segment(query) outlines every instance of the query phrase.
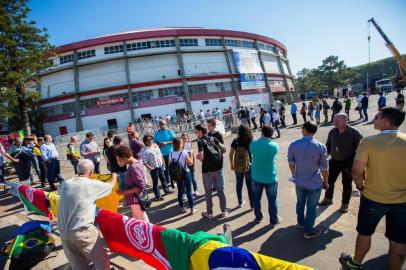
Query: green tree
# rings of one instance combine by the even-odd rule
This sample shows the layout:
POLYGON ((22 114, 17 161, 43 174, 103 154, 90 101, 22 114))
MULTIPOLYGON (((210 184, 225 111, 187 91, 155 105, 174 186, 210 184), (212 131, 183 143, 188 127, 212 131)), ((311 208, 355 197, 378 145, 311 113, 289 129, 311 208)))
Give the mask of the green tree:
POLYGON ((31 133, 29 117, 29 105, 32 98, 39 100, 39 95, 33 95, 28 93, 28 86, 38 81, 37 75, 39 71, 49 65, 49 53, 51 48, 48 42, 48 36, 45 29, 40 29, 36 27, 36 22, 28 19, 28 14, 31 11, 27 5, 28 0, 0 0, 0 89, 2 104, 1 112, 7 117, 14 116, 13 112, 21 117, 20 128, 23 127, 27 135, 31 133))

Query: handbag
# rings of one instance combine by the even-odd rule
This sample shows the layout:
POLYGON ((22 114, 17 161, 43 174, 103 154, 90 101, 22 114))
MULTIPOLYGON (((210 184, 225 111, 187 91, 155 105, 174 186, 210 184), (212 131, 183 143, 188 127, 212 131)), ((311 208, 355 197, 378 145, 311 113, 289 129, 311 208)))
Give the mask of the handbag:
POLYGON ((143 191, 142 194, 137 196, 137 199, 140 205, 140 208, 144 211, 148 210, 149 209, 151 205, 151 201, 146 191, 143 191))

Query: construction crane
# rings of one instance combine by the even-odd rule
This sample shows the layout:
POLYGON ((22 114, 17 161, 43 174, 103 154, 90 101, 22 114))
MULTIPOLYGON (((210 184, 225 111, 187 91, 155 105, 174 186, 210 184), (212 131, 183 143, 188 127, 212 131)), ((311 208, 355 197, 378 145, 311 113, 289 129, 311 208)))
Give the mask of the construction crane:
MULTIPOLYGON (((402 87, 400 86, 406 84, 406 62, 401 56, 401 55, 394 45, 380 27, 375 21, 374 18, 372 18, 368 20, 368 24, 372 23, 382 37, 386 43, 387 48, 388 48, 397 61, 399 67, 400 75, 401 76, 397 76, 396 81, 397 88, 398 87, 402 87)), ((370 40, 370 36, 368 36, 368 41, 370 40)))

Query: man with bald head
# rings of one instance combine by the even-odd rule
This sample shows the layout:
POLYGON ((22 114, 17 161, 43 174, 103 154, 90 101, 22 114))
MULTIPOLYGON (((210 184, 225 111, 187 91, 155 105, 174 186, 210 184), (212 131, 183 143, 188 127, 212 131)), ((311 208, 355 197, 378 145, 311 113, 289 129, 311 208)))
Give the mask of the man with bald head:
POLYGON ((342 174, 343 191, 340 212, 344 213, 348 212, 348 205, 351 197, 352 189, 352 180, 351 171, 357 147, 362 137, 360 131, 348 125, 348 116, 344 113, 339 113, 334 116, 333 122, 335 127, 329 132, 326 144, 328 154, 330 155, 329 168, 329 177, 328 181, 329 187, 326 191, 324 199, 318 205, 330 205, 333 203, 334 185, 340 173, 342 174))
POLYGON ((63 249, 72 269, 88 269, 89 262, 93 262, 96 269, 110 269, 110 265, 109 258, 105 251, 99 235, 98 229, 94 225, 96 210, 96 200, 109 195, 116 184, 116 177, 109 183, 89 179, 94 170, 94 165, 92 161, 88 159, 83 159, 78 162, 78 176, 74 177, 62 182, 60 189, 60 199, 58 215, 58 228, 60 232, 63 249))

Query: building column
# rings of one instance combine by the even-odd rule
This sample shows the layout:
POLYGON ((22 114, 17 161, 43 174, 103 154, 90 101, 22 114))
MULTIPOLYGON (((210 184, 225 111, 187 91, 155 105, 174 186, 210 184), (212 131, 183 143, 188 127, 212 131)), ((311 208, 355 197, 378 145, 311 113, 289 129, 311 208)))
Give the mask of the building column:
POLYGON ((74 76, 75 96, 75 109, 76 127, 76 131, 83 131, 83 125, 80 113, 80 95, 79 76, 79 71, 77 55, 76 49, 73 53, 74 55, 73 70, 74 68, 74 76))
POLYGON ((194 112, 192 110, 190 94, 188 90, 188 87, 185 73, 183 60, 182 53, 180 48, 179 39, 178 37, 175 37, 176 52, 177 54, 178 64, 180 72, 180 75, 182 79, 182 85, 184 90, 186 105, 187 109, 190 113, 194 112))
MULTIPOLYGON (((285 93, 286 101, 289 102, 293 101, 293 97, 290 90, 285 73, 282 63, 281 57, 278 53, 274 52, 278 55, 276 57, 278 65, 282 74, 283 74, 283 78, 286 91, 285 93)), ((276 51, 276 48, 275 49, 276 51)))
POLYGON ((294 85, 293 74, 290 67, 290 62, 288 59, 286 62, 286 67, 287 65, 289 75, 292 76, 292 81, 293 87, 295 91, 293 93, 289 88, 289 90, 291 93, 293 97, 294 101, 299 101, 299 96, 296 90, 294 85))
POLYGON ((268 92, 270 105, 274 103, 274 99, 272 91, 270 85, 269 86, 268 75, 267 77, 265 66, 262 58, 262 54, 260 50, 259 49, 258 42, 259 41, 255 40, 255 48, 257 51, 261 67, 263 71, 265 83, 265 86, 268 92))
POLYGON ((132 90, 130 84, 131 83, 129 69, 129 61, 128 59, 126 41, 123 42, 124 56, 124 62, 125 66, 126 80, 128 93, 130 112, 131 118, 131 122, 134 123, 135 121, 135 115, 133 105, 132 94, 132 90))
POLYGON ((231 75, 231 87, 236 100, 236 106, 239 107, 241 106, 240 99, 238 91, 238 89, 234 76, 231 65, 231 63, 227 47, 226 46, 224 36, 222 36, 222 44, 226 60, 229 73, 231 75))

